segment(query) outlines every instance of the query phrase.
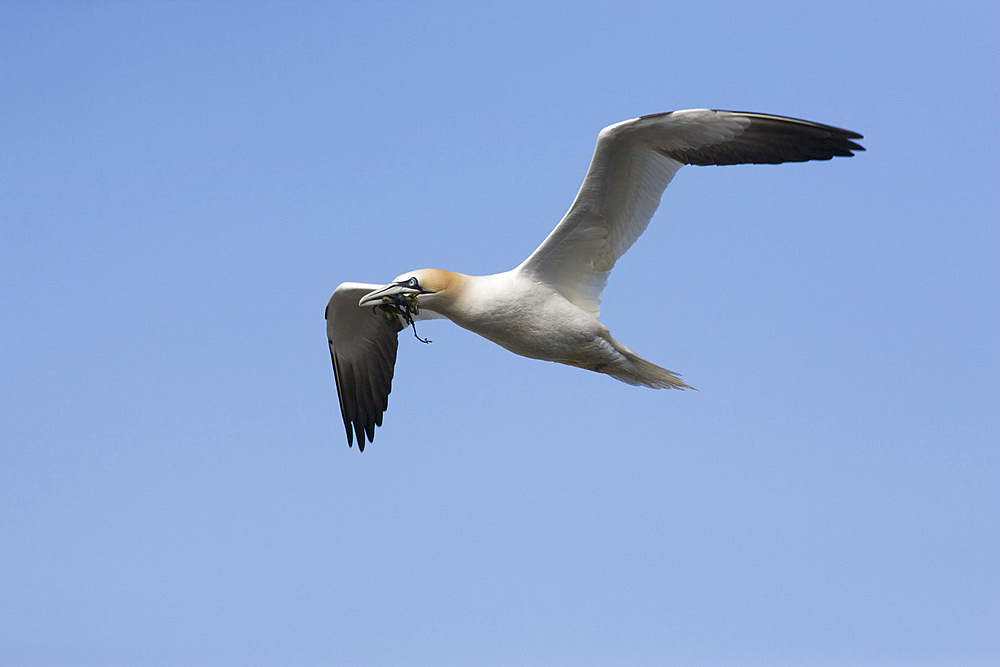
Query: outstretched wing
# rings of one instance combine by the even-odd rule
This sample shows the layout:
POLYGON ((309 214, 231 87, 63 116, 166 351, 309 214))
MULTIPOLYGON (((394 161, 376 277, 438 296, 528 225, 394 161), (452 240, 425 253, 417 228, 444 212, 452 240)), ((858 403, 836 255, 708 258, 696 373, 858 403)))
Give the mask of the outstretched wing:
POLYGON ((849 157, 864 148, 851 140, 863 137, 854 132, 807 121, 763 114, 702 109, 693 109, 645 116, 611 125, 600 132, 592 161, 579 193, 562 221, 519 269, 555 286, 567 299, 588 312, 599 314, 601 295, 612 267, 646 229, 670 180, 683 165, 771 164, 829 159, 835 156, 849 157))
POLYGON ((382 313, 358 306, 359 300, 366 294, 380 287, 374 284, 342 283, 335 290, 326 308, 327 333, 340 405, 349 445, 353 444, 352 425, 360 450, 364 451, 366 434, 369 442, 373 441, 376 426, 381 426, 383 414, 387 407, 397 350, 397 334, 404 326, 401 319, 390 320, 382 313))

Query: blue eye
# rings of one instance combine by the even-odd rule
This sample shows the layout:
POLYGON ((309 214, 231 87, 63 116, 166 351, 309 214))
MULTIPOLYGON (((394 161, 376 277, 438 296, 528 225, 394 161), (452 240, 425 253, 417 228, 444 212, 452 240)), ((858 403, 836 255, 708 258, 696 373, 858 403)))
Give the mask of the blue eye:
POLYGON ((408 284, 411 287, 417 287, 418 283, 417 279, 415 277, 409 279, 408 284))

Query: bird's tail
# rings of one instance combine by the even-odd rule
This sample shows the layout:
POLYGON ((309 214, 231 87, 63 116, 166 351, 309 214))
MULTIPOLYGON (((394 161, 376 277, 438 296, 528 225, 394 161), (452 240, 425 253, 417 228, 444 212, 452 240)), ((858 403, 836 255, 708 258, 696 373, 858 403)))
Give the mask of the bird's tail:
POLYGON ((659 366, 641 357, 628 348, 612 338, 611 342, 616 350, 624 356, 624 363, 606 372, 619 380, 632 385, 640 385, 655 388, 668 388, 681 390, 688 389, 696 390, 681 380, 679 374, 659 366))

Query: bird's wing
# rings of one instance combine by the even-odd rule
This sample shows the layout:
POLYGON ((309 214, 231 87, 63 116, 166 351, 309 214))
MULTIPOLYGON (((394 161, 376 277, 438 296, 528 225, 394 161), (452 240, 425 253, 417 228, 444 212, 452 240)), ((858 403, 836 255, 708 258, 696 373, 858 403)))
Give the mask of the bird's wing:
POLYGON ((397 333, 405 326, 401 318, 389 319, 380 311, 359 307, 358 302, 366 294, 381 286, 372 284, 342 283, 335 290, 326 308, 327 333, 340 405, 349 445, 352 445, 352 425, 360 450, 364 451, 366 434, 369 442, 373 441, 375 428, 382 425, 382 416, 387 407, 397 350, 397 333))
POLYGON ((857 133, 808 121, 763 114, 703 109, 693 109, 645 116, 611 125, 600 132, 592 161, 580 190, 565 217, 519 269, 556 287, 566 298, 584 310, 599 314, 601 295, 611 269, 646 228, 668 183, 683 165, 773 164, 853 156, 851 152, 865 149, 851 140, 863 138, 857 133))

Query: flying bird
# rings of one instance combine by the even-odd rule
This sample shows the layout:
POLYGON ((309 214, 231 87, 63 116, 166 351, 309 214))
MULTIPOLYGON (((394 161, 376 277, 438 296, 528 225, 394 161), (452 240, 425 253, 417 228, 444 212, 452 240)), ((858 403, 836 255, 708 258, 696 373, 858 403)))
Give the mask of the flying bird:
POLYGON ((604 373, 629 384, 657 388, 691 389, 676 373, 651 363, 614 338, 599 318, 601 296, 613 266, 645 230, 674 174, 684 165, 774 164, 847 157, 865 149, 852 140, 864 138, 858 133, 808 121, 765 114, 703 109, 693 109, 643 116, 606 127, 599 133, 595 151, 582 185, 568 212, 538 248, 516 268, 499 274, 475 276, 437 269, 420 269, 402 273, 387 285, 346 282, 336 288, 325 310, 327 332, 339 400, 349 446, 355 436, 361 451, 371 441, 387 407, 397 350, 397 333, 419 320, 443 317, 520 355, 604 373))

